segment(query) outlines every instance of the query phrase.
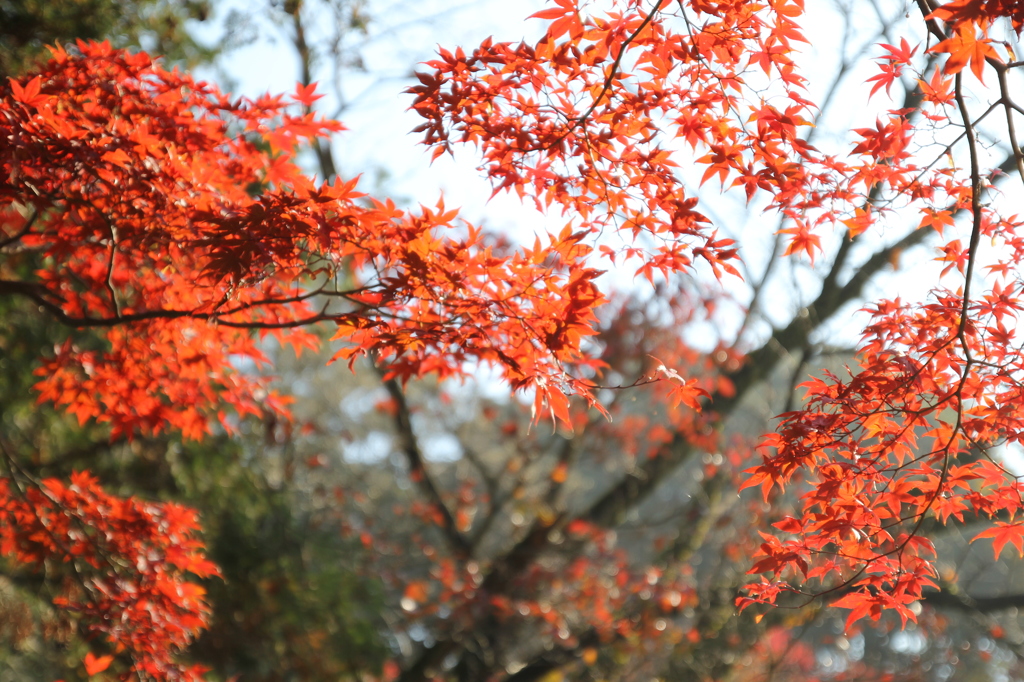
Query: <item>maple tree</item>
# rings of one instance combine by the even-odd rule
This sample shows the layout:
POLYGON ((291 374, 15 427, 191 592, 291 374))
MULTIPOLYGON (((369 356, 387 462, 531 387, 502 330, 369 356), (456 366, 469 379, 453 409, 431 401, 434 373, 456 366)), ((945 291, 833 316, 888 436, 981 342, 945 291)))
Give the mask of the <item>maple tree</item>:
MULTIPOLYGON (((558 375, 558 363, 578 356, 578 336, 587 332, 588 308, 600 299, 588 280, 596 271, 584 269, 571 278, 541 263, 547 251, 502 258, 478 246, 479 231, 440 240, 433 233, 455 218, 440 205, 409 216, 388 202, 360 205, 354 182, 315 187, 289 160, 297 142, 341 127, 307 114, 289 115, 281 98, 232 103, 210 87, 154 65, 149 58, 82 43, 77 57, 58 49, 46 72, 10 81, 5 92, 8 183, 4 187, 5 246, 9 251, 0 291, 29 298, 68 326, 108 328, 103 350, 78 348, 70 338, 40 367, 39 398, 63 405, 83 422, 91 418, 111 425, 111 437, 174 428, 193 438, 203 434, 214 417, 231 426, 218 406, 229 405, 240 415, 282 412, 282 402, 258 379, 233 371, 238 358, 263 359, 249 329, 277 332, 332 318, 351 345, 338 355, 370 351, 395 356, 391 370, 404 377, 430 371, 457 375, 472 356, 497 360, 521 387, 540 383, 539 396, 559 395, 554 405, 562 410, 567 400, 545 378, 558 375), (307 302, 319 294, 350 302, 350 312, 312 311, 307 302), (261 153, 246 133, 260 133, 271 149, 261 153), (245 232, 267 228, 277 232, 255 242, 245 232), (310 291, 301 285, 317 275, 325 284, 310 291), (549 351, 535 356, 533 339, 549 351)), ((567 255, 584 250, 566 233, 554 245, 567 255)), ((301 87, 294 99, 307 105, 316 99, 311 88, 301 87)), ((309 345, 311 334, 291 331, 289 342, 309 345)), ((35 558, 19 550, 23 562, 35 558)))
MULTIPOLYGON (((932 526, 980 517, 994 522, 973 536, 1022 551, 1021 484, 996 450, 1020 443, 1021 360, 1016 334, 1021 249, 1013 203, 997 191, 1001 175, 1024 175, 1011 82, 1019 65, 1012 46, 1023 21, 1015 5, 990 2, 919 3, 916 23, 881 45, 869 95, 904 99, 836 144, 811 139, 818 113, 795 49, 804 39, 799 2, 557 2, 536 15, 547 31, 535 45, 486 41, 472 52, 443 50, 409 91, 434 157, 474 144, 494 188, 566 216, 565 228, 518 247, 465 223, 441 202, 409 212, 359 192, 355 181, 307 178, 294 161, 299 150, 342 127, 313 113, 317 90, 305 77, 291 98, 229 99, 212 86, 102 43, 55 50, 50 63, 0 86, 4 179, 0 189, 0 295, 28 301, 70 330, 96 329, 101 343, 83 345, 72 331, 38 366, 38 398, 125 439, 173 430, 200 439, 216 425, 231 432, 245 416, 288 420, 287 400, 240 364, 266 362, 260 335, 304 348, 318 345, 308 326, 331 321, 339 359, 353 367, 367 354, 379 368, 410 480, 424 500, 412 514, 437 528, 445 548, 430 570, 442 577, 437 588, 407 579, 401 607, 431 621, 434 640, 393 673, 403 680, 430 679, 448 666, 464 679, 536 679, 569 666, 599 662, 598 646, 639 637, 659 647, 682 644, 665 618, 700 601, 686 570, 665 579, 665 567, 694 556, 726 509, 714 500, 735 487, 759 490, 744 513, 765 531, 750 570, 761 575, 737 601, 749 613, 763 604, 802 605, 820 597, 849 610, 848 625, 892 611, 905 623, 919 617, 915 602, 940 593, 932 526), (530 397, 531 420, 578 432, 571 438, 524 437, 513 422, 505 434, 546 455, 510 488, 490 467, 515 475, 516 457, 478 463, 476 483, 444 492, 428 470, 403 387, 415 378, 464 378, 477 362, 493 365, 510 388, 530 397), (824 323, 860 299, 869 280, 934 234, 944 266, 925 299, 868 301, 869 318, 850 370, 817 372, 761 445, 723 438, 722 427, 792 352, 802 354, 793 376, 805 374, 824 323), (760 325, 748 314, 736 334, 717 333, 711 349, 681 338, 680 330, 718 322, 715 310, 732 305, 756 311, 763 286, 756 281, 739 306, 729 289, 752 264, 699 196, 717 185, 764 210, 777 246, 769 262, 805 263, 819 277, 817 293, 785 325, 760 325), (610 537, 675 471, 700 470, 704 502, 682 509, 693 526, 645 569, 627 561, 610 537), (583 449, 626 453, 602 494, 573 498, 564 486, 583 449), (655 287, 655 298, 626 301, 599 278, 609 267, 624 268, 655 287), (535 502, 505 542, 482 547, 494 523, 525 494, 535 502), (500 629, 518 613, 539 628, 547 645, 521 652, 500 629), (620 397, 648 383, 660 422, 623 408, 620 397), (996 117, 1009 147, 1005 162, 986 141, 996 117), (583 550, 610 563, 614 580, 593 573, 583 550), (902 230, 895 243, 878 242, 886 230, 902 230)), ((55 605, 74 612, 104 646, 84 659, 87 675, 102 673, 121 653, 124 676, 197 679, 203 671, 175 660, 209 616, 201 589, 189 579, 217 573, 201 552, 194 515, 180 506, 121 499, 104 492, 88 474, 38 480, 7 453, 1 500, 4 553, 28 568, 56 565, 67 575, 55 605)), ((768 653, 783 646, 772 633, 761 642, 768 653)), ((333 174, 320 144, 322 175, 333 174)))

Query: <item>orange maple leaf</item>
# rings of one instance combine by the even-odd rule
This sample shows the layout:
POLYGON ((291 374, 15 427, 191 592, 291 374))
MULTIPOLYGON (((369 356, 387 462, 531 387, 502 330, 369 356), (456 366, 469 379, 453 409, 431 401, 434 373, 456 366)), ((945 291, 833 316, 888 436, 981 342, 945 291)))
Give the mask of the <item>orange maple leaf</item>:
POLYGON ((1001 61, 996 51, 992 46, 991 41, 983 31, 980 38, 973 25, 967 24, 957 28, 955 34, 934 46, 930 51, 936 53, 948 53, 948 57, 943 69, 944 73, 951 75, 958 73, 969 64, 972 71, 979 81, 983 81, 983 75, 986 59, 990 58, 1001 61))
POLYGON ((997 522, 996 525, 976 535, 971 541, 973 542, 980 539, 993 538, 993 544, 994 558, 998 559, 1001 552, 1006 544, 1011 544, 1017 549, 1019 556, 1024 557, 1024 525, 1016 523, 997 522))
POLYGON ((107 669, 113 661, 113 656, 107 655, 96 657, 90 652, 85 655, 83 662, 87 675, 91 677, 107 669))

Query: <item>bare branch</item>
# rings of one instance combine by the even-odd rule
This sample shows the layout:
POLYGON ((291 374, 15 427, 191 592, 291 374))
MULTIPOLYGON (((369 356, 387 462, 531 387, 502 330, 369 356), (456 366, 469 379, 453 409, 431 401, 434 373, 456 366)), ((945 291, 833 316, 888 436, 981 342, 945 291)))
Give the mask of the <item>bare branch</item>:
POLYGON ((468 559, 471 552, 470 544, 458 529, 455 519, 428 471, 413 428, 410 410, 403 390, 395 379, 387 379, 382 382, 396 405, 394 417, 395 426, 402 440, 402 449, 410 469, 411 478, 419 487, 441 518, 441 529, 455 554, 461 558, 468 559))

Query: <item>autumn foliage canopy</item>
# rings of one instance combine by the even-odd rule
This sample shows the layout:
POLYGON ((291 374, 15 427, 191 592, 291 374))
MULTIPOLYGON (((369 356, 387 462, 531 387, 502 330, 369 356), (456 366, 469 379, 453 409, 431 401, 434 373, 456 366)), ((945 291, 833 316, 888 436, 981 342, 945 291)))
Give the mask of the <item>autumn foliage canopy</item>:
MULTIPOLYGON (((0 85, 0 295, 27 300, 68 329, 66 341, 39 354, 37 397, 124 438, 175 430, 195 440, 248 416, 287 418, 289 402, 249 367, 265 363, 260 340, 268 334, 301 348, 317 346, 312 324, 331 323, 339 361, 368 356, 393 380, 463 376, 482 362, 532 402, 534 419, 572 428, 587 407, 600 412, 605 365, 588 345, 614 292, 602 288, 602 272, 618 268, 664 291, 697 270, 724 281, 741 277, 738 248, 701 209, 700 193, 721 189, 760 201, 784 241, 779 257, 813 262, 829 249, 844 255, 872 235, 908 223, 939 238, 939 259, 947 266, 925 301, 871 300, 855 366, 846 375, 822 374, 804 384, 806 398, 764 440, 745 475, 767 503, 787 489, 801 492, 800 509, 775 524, 751 562, 755 579, 737 603, 744 608, 824 597, 849 610, 850 623, 891 609, 905 619, 936 577, 935 552, 921 525, 983 516, 996 524, 976 536, 1024 553, 1024 488, 992 452, 1024 439, 1024 367, 1018 330, 1024 237, 1012 204, 998 199, 1001 176, 1024 173, 1014 127, 1020 112, 1009 87, 1019 63, 1003 33, 1020 31, 1024 17, 1017 3, 968 0, 916 7, 927 39, 882 44, 870 84, 874 100, 889 97, 894 82, 912 82, 910 102, 850 131, 849 142, 820 148, 807 140, 817 115, 795 55, 805 38, 800 1, 557 0, 534 17, 547 27, 537 44, 486 41, 474 50, 441 50, 409 90, 425 143, 437 157, 467 143, 475 147, 495 193, 508 192, 566 220, 565 228, 518 247, 464 222, 439 199, 410 212, 361 193, 355 180, 322 182, 301 172, 295 158, 309 142, 344 129, 314 113, 315 89, 301 85, 294 95, 235 100, 142 54, 91 43, 60 49, 39 69, 0 85), (1011 149, 1004 168, 978 140, 981 127, 999 119, 1011 149)), ((8 455, 0 485, 0 551, 22 565, 58 565, 65 576, 57 607, 77 612, 105 651, 128 659, 127 679, 200 679, 203 671, 174 662, 209 617, 197 579, 218 574, 202 552, 196 515, 184 507, 109 496, 87 472, 66 481, 33 479, 8 455)), ((651 376, 665 383, 683 438, 708 444, 708 424, 732 397, 748 357, 731 347, 700 377, 689 375, 684 352, 653 365, 651 376)), ((838 268, 822 284, 838 292, 863 283, 838 281, 838 268)), ((103 671, 113 659, 89 654, 88 673, 103 671)))

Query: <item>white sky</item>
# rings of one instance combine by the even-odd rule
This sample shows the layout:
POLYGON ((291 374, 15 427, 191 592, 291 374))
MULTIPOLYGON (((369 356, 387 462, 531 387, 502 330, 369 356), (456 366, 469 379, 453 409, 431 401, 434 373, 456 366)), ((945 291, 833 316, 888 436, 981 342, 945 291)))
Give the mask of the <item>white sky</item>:
MULTIPOLYGON (((408 132, 423 120, 407 110, 413 99, 402 92, 417 81, 410 76, 420 62, 434 58, 437 44, 474 46, 491 34, 503 41, 539 36, 540 20, 525 21, 525 17, 543 7, 543 0, 518 0, 514 2, 443 0, 386 0, 370 3, 370 40, 362 54, 368 73, 347 73, 344 78, 345 96, 351 103, 339 117, 349 130, 334 139, 336 158, 342 175, 364 174, 364 190, 387 193, 403 204, 433 204, 442 192, 447 205, 462 207, 465 218, 475 223, 487 218, 488 225, 517 232, 516 226, 535 225, 540 218, 533 210, 523 208, 517 200, 501 197, 487 204, 491 188, 476 170, 477 161, 471 149, 463 149, 455 161, 444 155, 431 165, 427 148, 419 144, 420 135, 408 132)), ((252 45, 230 52, 219 66, 237 83, 233 94, 253 96, 266 92, 293 92, 299 73, 299 64, 288 42, 287 27, 272 26, 265 15, 253 15, 262 38, 252 45)), ((216 4, 217 17, 222 21, 231 9, 251 8, 253 4, 244 0, 222 0, 216 4)), ((322 73, 320 93, 331 96, 330 73, 322 73)), ((317 103, 324 112, 334 109, 337 101, 332 96, 317 103)), ((564 221, 556 220, 551 225, 560 227, 564 221)))

